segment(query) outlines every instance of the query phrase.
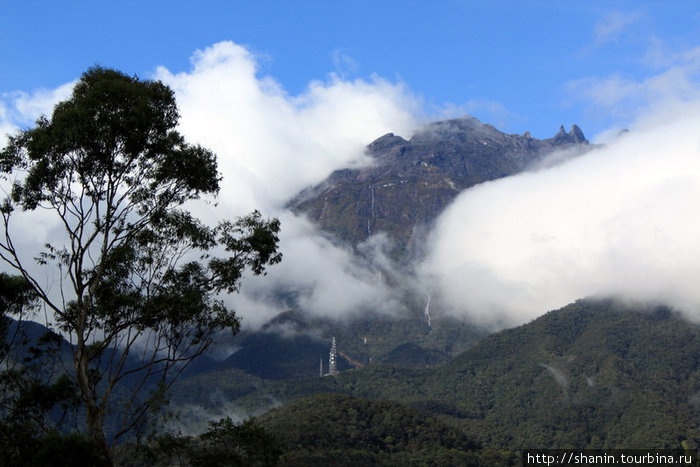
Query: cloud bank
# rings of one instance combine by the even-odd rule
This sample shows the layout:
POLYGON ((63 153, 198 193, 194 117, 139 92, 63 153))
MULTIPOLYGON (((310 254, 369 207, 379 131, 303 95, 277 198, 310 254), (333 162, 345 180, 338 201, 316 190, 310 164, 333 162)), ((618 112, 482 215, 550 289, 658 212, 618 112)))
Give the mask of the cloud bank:
MULTIPOLYGON (((401 84, 378 78, 350 81, 331 74, 323 81, 313 81, 301 95, 290 96, 274 78, 261 75, 256 57, 243 47, 228 41, 194 53, 191 71, 175 73, 160 67, 153 76, 174 88, 181 113, 181 130, 188 140, 210 147, 218 154, 223 180, 218 206, 195 204, 191 208, 208 222, 238 216, 255 209, 282 220, 281 246, 284 262, 269 269, 267 276, 245 278, 241 294, 228 298, 247 327, 257 327, 293 303, 310 313, 338 318, 350 316, 362 310, 401 312, 404 291, 432 292, 431 308, 437 316, 441 308, 492 327, 517 325, 584 296, 607 293, 631 299, 668 301, 694 320, 700 320, 700 254, 700 222, 695 218, 700 209, 700 137, 696 136, 700 121, 697 79, 698 55, 694 50, 678 55, 663 72, 636 83, 605 79, 571 82, 572 91, 591 98, 598 110, 629 109, 641 102, 644 117, 631 126, 632 132, 603 148, 556 166, 477 186, 461 194, 438 220, 427 245, 428 256, 416 267, 416 278, 395 271, 383 252, 387 250, 386 237, 373 237, 362 247, 363 259, 335 244, 306 220, 289 212, 284 204, 303 187, 320 182, 334 170, 371 163, 362 152, 368 142, 389 131, 409 137, 422 113, 418 99, 401 84)), ((27 126, 41 113, 49 113, 53 104, 69 94, 71 82, 54 91, 5 95, 0 103, 0 129, 27 126)), ((28 247, 42 245, 54 232, 50 222, 37 214, 16 231, 28 247)), ((47 272, 46 283, 58 283, 58 278, 47 272)))
POLYGON ((432 282, 450 311, 492 326, 520 324, 580 298, 592 295, 612 295, 631 300, 663 301, 676 307, 694 321, 700 321, 700 217, 700 133, 700 106, 696 103, 676 108, 674 114, 684 116, 659 123, 658 116, 640 121, 631 132, 604 148, 540 172, 522 174, 474 187, 460 195, 439 219, 429 244, 433 247, 420 272, 432 282))
MULTIPOLYGON (((596 137, 608 146, 558 165, 477 186, 461 194, 439 219, 428 243, 431 249, 425 261, 417 267, 418 275, 436 291, 448 311, 492 327, 519 325, 547 312, 589 295, 613 296, 632 301, 648 300, 668 303, 684 313, 691 321, 700 322, 700 247, 697 241, 700 230, 700 133, 700 53, 698 46, 683 50, 672 49, 655 37, 643 60, 654 71, 637 80, 617 74, 570 81, 567 86, 571 96, 584 102, 587 111, 611 122, 611 128, 596 137), (618 137, 621 122, 627 121, 631 132, 618 137)), ((610 40, 640 17, 611 15, 598 25, 597 38, 610 40)))
POLYGON ((207 146, 218 154, 220 168, 224 177, 220 200, 235 211, 279 209, 294 195, 306 186, 320 182, 335 169, 370 163, 363 154, 366 144, 382 134, 391 131, 410 133, 416 126, 415 116, 419 110, 418 100, 400 83, 391 83, 378 77, 369 82, 362 80, 346 81, 331 73, 326 81, 313 81, 302 95, 291 96, 271 77, 259 76, 256 58, 246 49, 231 42, 223 42, 196 53, 192 59, 193 69, 189 72, 174 74, 161 67, 154 76, 174 88, 181 113, 180 129, 190 140, 207 146))
MULTIPOLYGON (((174 90, 181 116, 179 128, 189 142, 202 144, 216 152, 223 179, 217 207, 194 202, 191 207, 195 214, 212 224, 223 218, 234 218, 258 208, 266 216, 280 218, 282 222, 281 247, 284 257, 282 264, 270 268, 266 277, 245 279, 241 294, 227 298, 248 327, 258 326, 285 309, 281 297, 293 297, 297 305, 312 313, 340 318, 361 309, 393 310, 398 307, 390 290, 371 264, 358 261, 350 251, 336 246, 304 219, 285 210, 285 203, 303 188, 321 181, 336 169, 366 165, 372 162, 364 154, 364 147, 375 138, 390 131, 410 134, 417 125, 416 115, 420 114, 419 101, 403 85, 375 77, 370 80, 346 80, 334 74, 313 82, 299 95, 289 95, 274 78, 260 75, 258 59, 245 48, 232 42, 222 42, 193 54, 191 70, 179 74, 159 67, 153 77, 166 83, 174 90)), ((41 113, 49 115, 54 104, 70 96, 73 82, 52 91, 41 91, 31 95, 20 92, 6 96, 0 103, 0 130, 12 132, 23 126, 29 127, 41 113)), ((41 229, 35 229, 37 218, 23 223, 17 218, 15 233, 26 241, 27 264, 51 235, 52 221, 40 218, 41 229)), ((41 269, 48 283, 58 283, 56 275, 41 269)))
POLYGON ((359 80, 347 81, 331 73, 325 81, 313 81, 302 95, 291 96, 271 77, 259 76, 256 58, 245 48, 230 42, 222 42, 194 54, 191 72, 174 74, 163 68, 158 69, 156 77, 171 86, 175 91, 181 114, 180 129, 189 140, 210 148, 217 153, 223 180, 217 210, 200 210, 201 215, 212 220, 244 214, 258 208, 266 215, 279 217, 282 223, 280 246, 284 257, 282 263, 269 269, 267 277, 247 278, 239 295, 230 297, 231 303, 243 319, 244 326, 257 327, 287 308, 290 302, 309 312, 322 316, 344 317, 364 309, 391 311, 401 307, 372 264, 360 261, 349 251, 336 245, 312 226, 305 218, 296 216, 284 208, 285 204, 303 188, 321 182, 334 170, 347 167, 357 167, 371 163, 364 153, 365 146, 375 138, 392 130, 410 134, 417 125, 418 99, 411 95, 402 83, 392 83, 377 77, 370 81, 359 80))

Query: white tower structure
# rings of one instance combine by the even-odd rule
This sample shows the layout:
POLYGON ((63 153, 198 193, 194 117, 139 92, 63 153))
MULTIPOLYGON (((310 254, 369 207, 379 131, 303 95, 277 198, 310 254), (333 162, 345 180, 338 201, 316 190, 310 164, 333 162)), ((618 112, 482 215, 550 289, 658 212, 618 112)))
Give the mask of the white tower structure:
POLYGON ((329 375, 334 375, 338 374, 337 363, 337 356, 336 341, 334 336, 332 342, 331 348, 329 356, 329 375))

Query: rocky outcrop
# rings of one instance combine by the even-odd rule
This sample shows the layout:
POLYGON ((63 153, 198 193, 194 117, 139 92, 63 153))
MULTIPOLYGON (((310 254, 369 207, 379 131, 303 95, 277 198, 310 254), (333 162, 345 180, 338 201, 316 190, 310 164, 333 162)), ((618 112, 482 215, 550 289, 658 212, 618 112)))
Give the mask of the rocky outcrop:
POLYGON ((477 184, 517 173, 535 164, 554 151, 565 149, 582 152, 588 149, 589 144, 580 128, 574 124, 568 134, 562 126, 553 138, 541 140, 532 138, 528 131, 524 135, 506 134, 471 117, 431 123, 423 128, 407 140, 392 133, 382 136, 367 146, 367 152, 374 160, 373 166, 357 169, 345 169, 334 172, 322 184, 306 189, 290 202, 290 207, 297 212, 305 213, 322 227, 342 241, 356 245, 376 233, 385 231, 394 242, 393 255, 398 258, 420 249, 421 232, 425 232, 430 224, 461 191, 477 184))

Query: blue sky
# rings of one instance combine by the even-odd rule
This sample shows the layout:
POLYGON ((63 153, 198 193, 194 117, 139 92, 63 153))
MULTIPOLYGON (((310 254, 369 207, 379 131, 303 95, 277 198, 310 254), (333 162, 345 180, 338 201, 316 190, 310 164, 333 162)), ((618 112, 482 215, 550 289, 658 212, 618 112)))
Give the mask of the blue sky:
MULTIPOLYGON (((4 2, 0 16, 0 60, 4 71, 0 76, 0 91, 5 99, 15 91, 30 93, 42 88, 51 89, 77 78, 88 67, 97 63, 149 78, 160 65, 175 73, 190 70, 192 53, 226 40, 243 46, 257 57, 258 74, 273 77, 291 97, 303 93, 312 80, 325 80, 331 72, 346 80, 380 78, 401 83, 421 101, 422 120, 469 113, 508 132, 531 131, 535 137, 550 137, 561 124, 578 123, 590 137, 611 127, 624 127, 654 97, 642 91, 625 94, 625 99, 606 99, 598 94, 613 80, 628 91, 677 66, 688 66, 687 54, 700 45, 700 5, 695 1, 650 2, 636 1, 437 1, 236 1, 188 1, 57 2, 31 1, 4 2)), ((694 93, 699 79, 697 68, 686 72, 694 93)))
MULTIPOLYGON (((286 259, 265 277, 248 280, 239 295, 230 298, 247 325, 259 325, 282 310, 270 298, 275 290, 299 290, 299 307, 319 315, 344 316, 366 308, 392 313, 401 310, 401 293, 377 278, 375 266, 388 267, 382 235, 368 237, 369 263, 358 263, 352 252, 333 243, 304 218, 287 211, 287 201, 305 187, 321 182, 334 170, 371 163, 362 151, 369 142, 390 131, 406 137, 425 121, 470 114, 508 133, 530 133, 543 139, 576 122, 590 139, 611 143, 585 156, 464 191, 438 220, 426 241, 426 257, 405 282, 433 297, 436 310, 442 295, 443 309, 497 326, 518 324, 584 296, 600 293, 668 302, 700 322, 700 244, 700 133, 700 4, 696 1, 362 1, 127 1, 118 2, 4 2, 0 11, 0 147, 6 134, 33 125, 34 120, 70 95, 71 85, 88 68, 96 63, 145 78, 161 79, 174 89, 181 115, 179 130, 190 140, 215 151, 223 180, 218 206, 192 206, 198 216, 209 223, 256 209, 282 220, 281 248, 286 259), (615 138, 620 128, 630 128, 629 137, 615 138)), ((62 232, 43 210, 18 218, 11 228, 28 265, 42 244, 60 241, 62 232)))

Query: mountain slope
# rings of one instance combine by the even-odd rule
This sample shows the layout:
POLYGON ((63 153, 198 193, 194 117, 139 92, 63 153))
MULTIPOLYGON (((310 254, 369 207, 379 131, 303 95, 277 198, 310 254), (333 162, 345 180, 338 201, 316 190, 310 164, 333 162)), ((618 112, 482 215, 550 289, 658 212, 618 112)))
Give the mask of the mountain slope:
MULTIPOLYGON (((411 259, 406 254, 421 234, 459 192, 475 184, 520 172, 558 150, 581 152, 590 147, 580 129, 574 125, 568 134, 562 128, 554 138, 539 140, 526 135, 508 135, 473 118, 464 118, 432 123, 416 133, 409 141, 392 134, 383 136, 366 148, 376 164, 362 169, 337 171, 323 183, 300 194, 289 204, 294 210, 305 212, 324 229, 335 235, 336 239, 356 246, 370 234, 385 231, 394 243, 391 251, 395 259, 411 259)), ((403 276, 380 266, 388 284, 406 289, 400 292, 405 311, 399 318, 366 313, 342 323, 319 320, 295 309, 298 303, 288 303, 290 309, 267 324, 269 328, 292 326, 294 332, 267 330, 251 334, 243 333, 226 344, 240 349, 218 368, 237 368, 266 379, 281 379, 289 377, 309 377, 318 373, 318 360, 326 358, 330 338, 335 336, 342 351, 340 360, 365 365, 372 361, 408 366, 429 366, 444 362, 476 341, 486 331, 443 315, 427 324, 425 317, 426 299, 424 292, 411 289, 402 283, 403 276), (314 335, 316 339, 306 338, 303 334, 314 335)), ((207 365, 197 365, 197 370, 207 365)))
POLYGON ((372 166, 359 169, 347 169, 334 172, 320 185, 305 190, 289 203, 292 209, 306 214, 322 228, 345 242, 356 245, 376 233, 385 231, 395 243, 393 254, 399 257, 416 246, 421 234, 459 192, 476 184, 518 173, 539 162, 555 151, 566 150, 580 153, 590 148, 582 132, 575 124, 567 134, 562 127, 553 138, 542 140, 533 138, 527 133, 523 135, 508 135, 471 117, 458 119, 436 122, 425 127, 408 140, 390 133, 379 138, 367 147, 367 152, 374 162, 372 166))
POLYGON ((219 344, 221 348, 236 350, 227 357, 218 361, 208 358, 200 358, 189 367, 184 376, 192 376, 198 373, 230 369, 240 369, 251 375, 269 380, 309 378, 319 374, 319 360, 323 361, 323 372, 328 371, 328 361, 331 338, 336 337, 338 352, 338 368, 342 370, 361 367, 373 363, 384 363, 407 367, 426 367, 443 363, 472 345, 488 332, 463 320, 445 316, 428 326, 421 315, 396 317, 369 312, 344 321, 312 316, 299 311, 287 311, 278 315, 256 331, 244 331, 233 337, 223 337, 219 344))
POLYGON ((482 427, 488 427, 489 436, 500 444, 527 446, 634 447, 666 447, 679 448, 682 441, 689 440, 697 446, 700 440, 698 396, 700 392, 700 327, 687 323, 662 306, 628 306, 609 300, 583 300, 542 317, 527 325, 490 336, 440 369, 426 382, 425 391, 437 399, 448 402, 478 422, 466 424, 474 434, 482 427))
POLYGON ((495 465, 492 460, 502 460, 505 465, 507 458, 502 459, 491 457, 487 459, 476 444, 460 431, 435 417, 395 402, 367 400, 332 394, 322 394, 297 401, 284 408, 273 410, 258 420, 289 449, 281 459, 281 465, 495 465))
POLYGON ((250 404, 260 409, 266 398, 285 403, 298 398, 322 392, 336 392, 359 397, 396 400, 449 420, 485 446, 506 447, 515 450, 528 447, 661 448, 697 447, 700 443, 700 326, 683 321, 666 307, 654 305, 624 305, 612 300, 581 300, 560 310, 551 312, 525 325, 489 336, 441 367, 420 370, 373 365, 357 370, 343 372, 335 378, 318 378, 294 382, 279 382, 238 400, 237 404, 250 404))

